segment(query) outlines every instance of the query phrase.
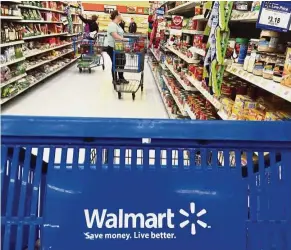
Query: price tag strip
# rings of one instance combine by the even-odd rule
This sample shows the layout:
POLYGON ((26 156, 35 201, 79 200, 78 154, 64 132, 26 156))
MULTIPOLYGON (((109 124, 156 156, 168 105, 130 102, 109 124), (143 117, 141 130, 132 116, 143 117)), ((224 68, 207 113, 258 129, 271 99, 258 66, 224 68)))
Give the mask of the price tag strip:
POLYGON ((262 29, 273 30, 281 32, 286 32, 290 29, 291 15, 291 2, 285 1, 276 1, 278 2, 270 1, 264 1, 261 6, 260 12, 256 27, 262 29))

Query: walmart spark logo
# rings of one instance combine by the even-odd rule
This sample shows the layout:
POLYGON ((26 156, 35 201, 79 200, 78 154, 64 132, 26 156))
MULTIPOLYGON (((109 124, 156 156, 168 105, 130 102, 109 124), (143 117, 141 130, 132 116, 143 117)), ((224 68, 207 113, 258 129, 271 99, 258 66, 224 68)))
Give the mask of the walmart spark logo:
MULTIPOLYGON (((196 215, 197 218, 195 218, 194 222, 191 223, 191 233, 192 235, 196 235, 196 226, 195 222, 203 228, 211 228, 211 226, 208 226, 207 223, 206 223, 200 219, 199 218, 207 213, 207 210, 205 209, 201 209, 196 215)), ((188 218, 189 218, 180 223, 180 227, 183 228, 187 226, 190 222, 190 215, 191 214, 194 215, 195 213, 195 204, 196 203, 192 202, 190 204, 190 214, 189 213, 182 209, 179 210, 180 214, 188 218)))

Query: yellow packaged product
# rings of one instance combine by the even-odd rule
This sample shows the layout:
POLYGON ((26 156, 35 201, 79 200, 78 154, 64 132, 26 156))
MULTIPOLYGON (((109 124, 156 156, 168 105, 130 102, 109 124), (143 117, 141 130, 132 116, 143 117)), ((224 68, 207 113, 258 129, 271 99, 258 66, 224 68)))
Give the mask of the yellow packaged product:
POLYGON ((244 106, 244 105, 246 101, 251 101, 251 100, 248 96, 238 95, 237 95, 235 99, 235 103, 234 105, 241 107, 243 110, 244 106))
POLYGON ((229 116, 229 120, 238 120, 238 115, 234 113, 233 113, 229 116))
POLYGON ((229 98, 225 97, 223 97, 222 99, 221 97, 221 102, 224 112, 228 115, 230 115, 232 111, 232 108, 234 104, 234 101, 229 98))
POLYGON ((281 82, 281 84, 287 86, 287 87, 291 87, 291 48, 287 48, 286 57, 284 67, 283 74, 281 82))
POLYGON ((272 111, 268 111, 267 113, 266 111, 265 120, 266 121, 277 121, 282 119, 277 115, 277 113, 273 111, 272 111))
POLYGON ((245 101, 244 108, 247 109, 255 109, 257 106, 257 102, 253 101, 245 101))
POLYGON ((265 118, 265 112, 261 110, 257 109, 250 109, 249 112, 249 116, 251 119, 252 120, 263 121, 265 118))
POLYGON ((277 115, 283 120, 291 120, 291 113, 290 112, 282 111, 277 111, 277 115))

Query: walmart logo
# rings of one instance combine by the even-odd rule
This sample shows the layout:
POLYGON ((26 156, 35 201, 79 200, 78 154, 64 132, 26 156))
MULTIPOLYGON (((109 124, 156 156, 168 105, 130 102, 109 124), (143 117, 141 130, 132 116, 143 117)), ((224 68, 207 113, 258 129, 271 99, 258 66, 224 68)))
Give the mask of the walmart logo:
MULTIPOLYGON (((166 209, 162 212, 156 213, 151 212, 145 213, 137 212, 139 213, 128 212, 121 208, 116 211, 109 211, 103 208, 104 209, 94 209, 90 211, 89 209, 84 209, 85 220, 88 229, 96 228, 100 229, 104 228, 109 229, 129 229, 127 228, 136 229, 176 229, 176 224, 174 221, 176 214, 171 208, 166 209)), ((178 224, 182 229, 191 224, 190 231, 192 235, 196 235, 196 226, 198 225, 204 229, 211 228, 201 217, 207 213, 206 209, 203 209, 196 213, 196 206, 194 202, 190 202, 190 211, 188 212, 183 209, 179 209, 179 213, 187 218, 185 220, 178 224)))
MULTIPOLYGON (((211 226, 208 226, 206 222, 203 221, 199 218, 201 217, 207 213, 207 211, 206 209, 202 209, 196 214, 196 218, 193 216, 194 217, 194 221, 192 218, 191 229, 191 233, 192 235, 196 235, 196 223, 203 228, 211 228, 211 226)), ((189 213, 182 209, 179 210, 180 214, 188 218, 189 218, 180 223, 180 227, 183 228, 187 226, 190 222, 190 215, 195 215, 196 209, 195 203, 191 201, 190 205, 190 214, 189 213)))

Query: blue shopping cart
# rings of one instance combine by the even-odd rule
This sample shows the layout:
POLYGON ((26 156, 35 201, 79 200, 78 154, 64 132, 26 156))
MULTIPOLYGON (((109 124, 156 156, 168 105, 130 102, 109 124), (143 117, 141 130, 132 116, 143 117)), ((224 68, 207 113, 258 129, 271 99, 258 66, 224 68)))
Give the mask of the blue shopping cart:
POLYGON ((121 99, 122 97, 122 93, 128 93, 132 94, 132 99, 135 100, 135 95, 139 88, 143 91, 144 73, 144 62, 145 56, 146 42, 145 38, 141 37, 139 38, 129 38, 128 41, 116 41, 113 53, 113 64, 114 78, 113 82, 114 84, 114 88, 118 94, 118 98, 121 99), (126 73, 124 72, 130 73, 131 78, 125 83, 121 81, 123 79, 118 79, 117 76, 118 74, 120 78, 120 73, 126 73), (135 73, 138 77, 132 77, 135 73))
POLYGON ((91 73, 93 68, 101 66, 103 70, 105 69, 104 56, 103 57, 104 45, 105 35, 101 34, 97 34, 95 39, 89 40, 86 38, 80 41, 75 40, 74 43, 74 49, 76 54, 80 54, 77 64, 80 73, 87 69, 89 73, 91 73))
POLYGON ((216 249, 235 250, 291 250, 291 122, 242 122, 112 119, 2 116, 1 178, 1 246, 3 250, 42 249, 64 250, 69 249, 102 249, 106 250, 119 249, 127 250, 146 249, 194 249, 211 250, 216 249))

